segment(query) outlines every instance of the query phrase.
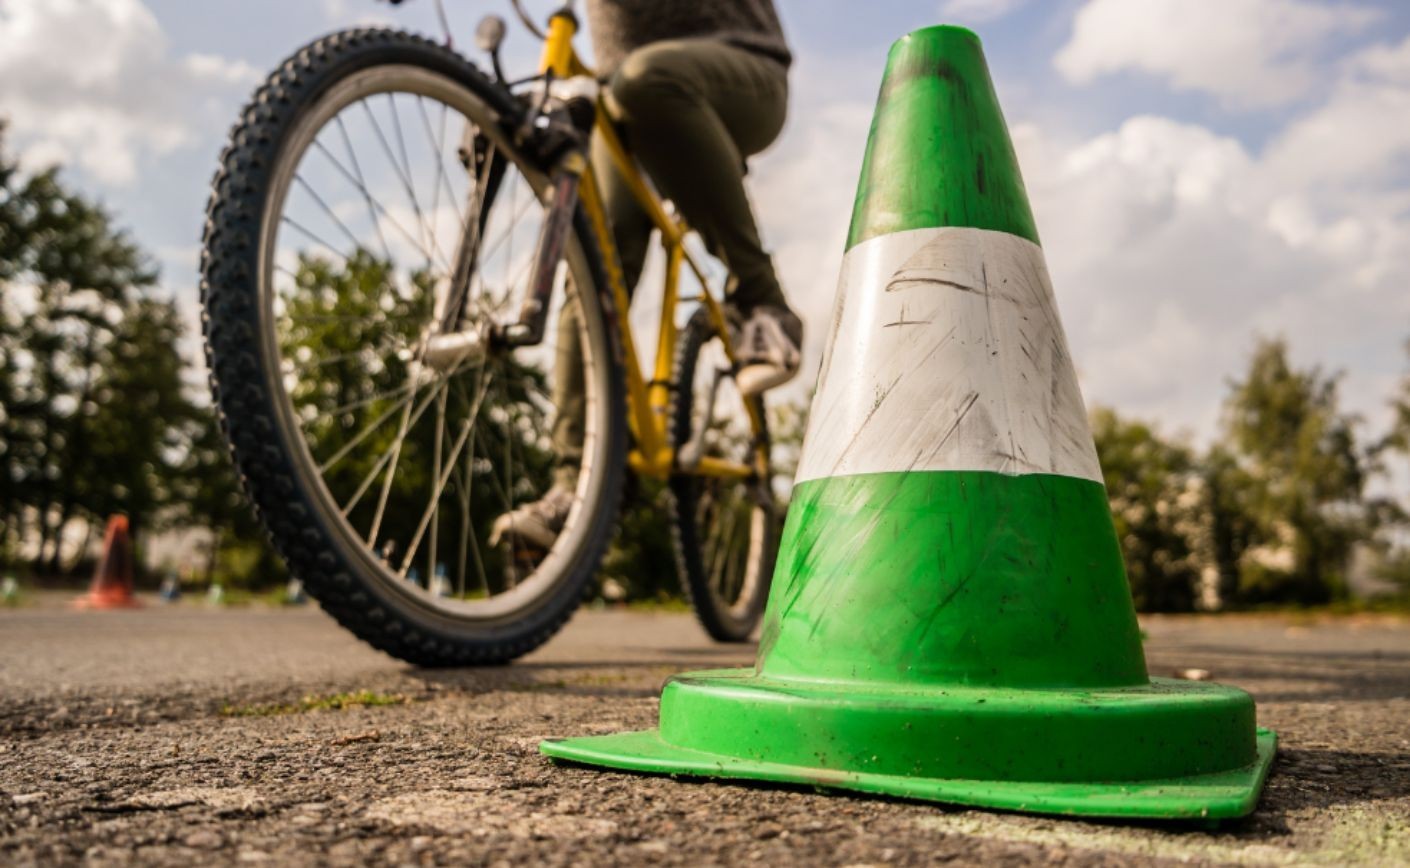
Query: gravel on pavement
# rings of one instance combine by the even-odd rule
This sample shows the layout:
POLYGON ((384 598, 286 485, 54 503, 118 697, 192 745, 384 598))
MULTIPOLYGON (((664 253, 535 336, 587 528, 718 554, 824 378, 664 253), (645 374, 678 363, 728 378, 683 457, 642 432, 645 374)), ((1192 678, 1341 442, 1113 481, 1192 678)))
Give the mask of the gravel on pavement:
POLYGON ((712 645, 688 615, 585 610, 547 647, 510 667, 419 671, 361 645, 316 609, 208 609, 193 603, 123 612, 72 612, 52 603, 0 612, 0 864, 670 864, 918 865, 923 864, 1410 864, 1410 622, 1392 617, 1191 616, 1145 619, 1152 674, 1201 669, 1255 694, 1261 723, 1279 730, 1280 750, 1262 804, 1252 817, 1211 828, 1184 824, 1083 822, 779 787, 631 775, 552 765, 536 752, 541 738, 651 727, 661 681, 680 670, 752 663, 753 647, 712 645))

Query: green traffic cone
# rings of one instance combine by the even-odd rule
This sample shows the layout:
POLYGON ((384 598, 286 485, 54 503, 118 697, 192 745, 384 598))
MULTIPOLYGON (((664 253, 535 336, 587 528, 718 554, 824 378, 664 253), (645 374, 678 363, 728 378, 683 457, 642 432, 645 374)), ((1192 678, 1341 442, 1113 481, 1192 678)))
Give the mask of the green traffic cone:
POLYGON ((556 759, 648 772, 791 782, 1006 809, 1115 817, 1224 818, 1244 815, 1254 808, 1273 756, 1276 735, 1256 728, 1254 702, 1244 691, 1219 685, 1149 678, 1095 449, 1023 184, 977 37, 965 29, 935 26, 912 33, 892 46, 864 161, 828 348, 814 401, 754 670, 699 671, 670 679, 662 692, 659 730, 544 742, 540 750, 556 759))

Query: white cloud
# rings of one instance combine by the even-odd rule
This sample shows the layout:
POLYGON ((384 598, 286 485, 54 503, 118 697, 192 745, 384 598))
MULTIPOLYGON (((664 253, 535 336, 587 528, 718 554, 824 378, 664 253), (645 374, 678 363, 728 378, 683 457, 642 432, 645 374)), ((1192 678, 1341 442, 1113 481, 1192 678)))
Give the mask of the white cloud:
POLYGON ((396 26, 395 17, 378 11, 369 0, 322 0, 322 8, 324 16, 329 22, 341 26, 396 26))
POLYGON ((1372 46, 1362 51, 1352 59, 1348 66, 1354 74, 1364 74, 1376 79, 1388 80, 1410 85, 1410 36, 1395 46, 1385 44, 1372 46))
POLYGON ((1330 36, 1360 31, 1380 16, 1376 11, 1350 4, 1322 5, 1300 0, 1144 0, 1138 4, 1125 0, 1089 0, 1076 14, 1071 38, 1054 58, 1057 69, 1070 81, 1084 84, 1104 75, 1125 71, 1145 72, 1165 79, 1174 90, 1209 92, 1231 107, 1259 107, 1289 103, 1316 91, 1323 68, 1318 55, 1330 36))
POLYGON ((983 23, 996 20, 1006 16, 1025 4, 1028 0, 945 0, 940 7, 940 17, 942 21, 955 21, 963 23, 983 23))
MULTIPOLYGON (((1410 259, 1410 222, 1405 209, 1410 191, 1385 180, 1410 152, 1410 146, 1362 148, 1356 142, 1382 133, 1384 118, 1352 110, 1366 96, 1356 85, 1341 81, 1323 104, 1294 120, 1259 154, 1198 125, 1141 115, 1087 141, 1068 141, 1022 126, 1015 133, 1062 311, 1089 402, 1106 404, 1208 437, 1214 431, 1227 378, 1242 369, 1255 334, 1287 336, 1297 362, 1347 370, 1347 402, 1377 426, 1385 422, 1385 384, 1403 368, 1402 346, 1410 319, 1410 259), (1306 129, 1320 129, 1326 118, 1338 119, 1341 145, 1316 157, 1306 129), (1349 155, 1329 185, 1325 163, 1349 155)), ((1381 80, 1376 93, 1406 98, 1410 87, 1395 91, 1381 80)))
POLYGON ((1306 178, 1334 193, 1340 190, 1380 189, 1403 178, 1406 157, 1410 157, 1410 74, 1410 38, 1394 46, 1376 45, 1354 55, 1344 65, 1345 73, 1339 80, 1330 99, 1291 123, 1270 147, 1269 160, 1278 180, 1306 178))
POLYGON ((872 113, 870 102, 838 100, 835 95, 844 91, 828 80, 829 72, 809 69, 805 58, 792 75, 798 89, 790 109, 790 124, 777 147, 761 158, 751 159, 750 190, 758 212, 765 243, 772 250, 785 294, 806 323, 803 376, 790 389, 789 397, 806 397, 822 357, 859 173, 872 113))
POLYGON ((172 58, 163 29, 141 0, 10 0, 0 7, 0 100, 27 163, 67 162, 76 164, 104 183, 122 185, 134 182, 143 156, 161 156, 202 139, 208 119, 200 111, 200 99, 213 91, 246 90, 258 77, 249 65, 202 53, 172 58))
POLYGON ((245 61, 231 61, 218 55, 194 53, 185 57, 181 64, 185 71, 195 80, 243 87, 249 87, 261 78, 261 71, 245 61))
MULTIPOLYGON (((1201 15, 1195 0, 1164 1, 1118 4, 1096 0, 1084 6, 1063 60, 1065 74, 1080 82, 1123 69, 1159 74, 1177 88, 1209 92, 1234 105, 1267 105, 1299 97, 1289 119, 1258 149, 1188 120, 1140 114, 1095 135, 1073 135, 1050 123, 1038 127, 1012 115, 1014 135, 1086 398, 1208 437, 1213 432, 1227 377, 1241 370, 1255 333, 1288 335, 1298 362, 1348 369, 1347 402, 1376 422, 1404 361, 1401 346, 1410 328, 1410 183, 1410 40, 1372 46, 1339 60, 1322 56, 1326 35, 1364 27, 1369 12, 1341 4, 1333 21, 1306 2, 1230 0, 1201 15)), ((255 71, 238 63, 173 50, 146 8, 135 0, 0 0, 0 110, 12 116, 28 158, 75 160, 103 181, 145 180, 153 157, 181 147, 208 148, 233 117, 233 98, 207 110, 202 93, 230 94, 251 85, 255 71)), ((812 371, 820 358, 880 70, 874 56, 819 57, 800 45, 790 126, 774 150, 752 161, 751 188, 787 293, 809 323, 807 364, 812 371)), ((180 274, 192 272, 190 249, 159 250, 180 274)), ((182 202, 199 202, 196 188, 182 202)))

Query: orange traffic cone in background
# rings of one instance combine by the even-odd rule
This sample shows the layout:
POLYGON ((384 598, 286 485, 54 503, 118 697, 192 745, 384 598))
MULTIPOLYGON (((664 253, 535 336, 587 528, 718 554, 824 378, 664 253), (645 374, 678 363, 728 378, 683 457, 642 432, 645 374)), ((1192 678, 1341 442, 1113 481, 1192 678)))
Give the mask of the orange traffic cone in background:
POLYGON ((92 609, 134 608, 141 606, 133 594, 133 559, 128 530, 128 518, 124 515, 114 515, 109 518, 105 534, 103 549, 88 593, 74 601, 75 608, 92 609))

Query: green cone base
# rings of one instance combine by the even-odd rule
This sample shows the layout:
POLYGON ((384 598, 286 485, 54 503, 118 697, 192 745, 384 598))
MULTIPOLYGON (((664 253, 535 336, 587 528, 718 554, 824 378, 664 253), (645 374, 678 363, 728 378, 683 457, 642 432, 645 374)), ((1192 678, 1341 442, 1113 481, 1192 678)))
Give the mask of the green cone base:
POLYGON ((1253 702, 1243 691, 1218 685, 1158 679, 1148 686, 1093 690, 1045 690, 990 688, 885 688, 764 679, 747 669, 686 674, 668 682, 662 697, 660 730, 543 742, 540 751, 555 759, 641 772, 793 783, 1016 811, 1109 817, 1215 819, 1243 816, 1253 811, 1274 755, 1276 734, 1253 727, 1253 702))

